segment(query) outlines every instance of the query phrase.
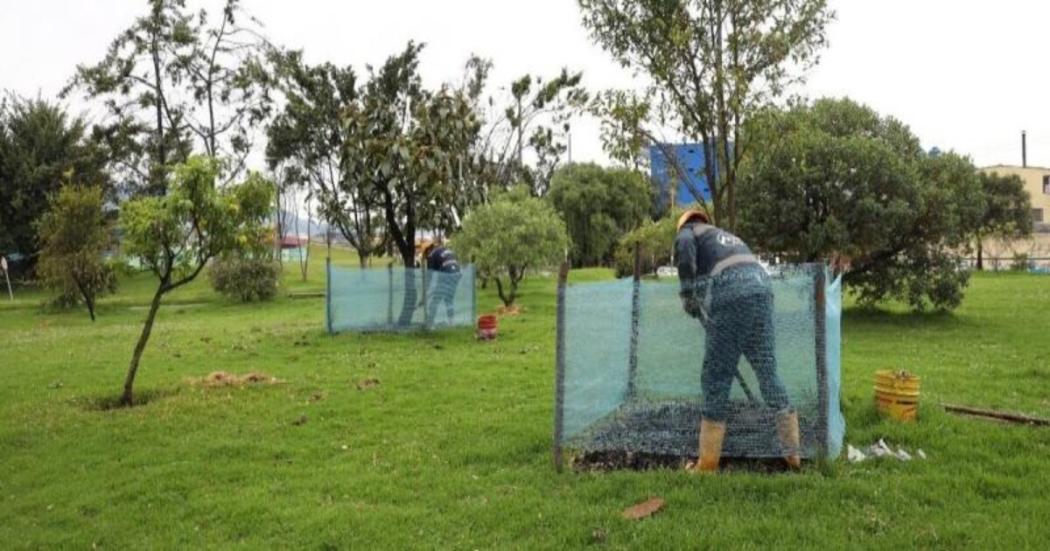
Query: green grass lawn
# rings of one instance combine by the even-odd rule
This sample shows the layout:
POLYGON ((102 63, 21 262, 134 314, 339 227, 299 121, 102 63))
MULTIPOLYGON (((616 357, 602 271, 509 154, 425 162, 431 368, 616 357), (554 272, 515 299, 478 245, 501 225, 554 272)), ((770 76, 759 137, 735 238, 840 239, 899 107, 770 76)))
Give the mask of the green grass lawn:
MULTIPOLYGON (((290 548, 546 548, 845 547, 1044 548, 1050 536, 1050 431, 949 416, 935 406, 942 401, 1050 415, 1050 347, 1044 318, 1050 317, 1050 277, 1022 275, 977 275, 962 306, 953 316, 848 310, 844 320, 843 399, 850 443, 866 446, 879 437, 928 452, 929 461, 811 464, 800 474, 739 474, 699 477, 676 471, 556 474, 551 465, 554 322, 554 280, 530 278, 522 291, 523 315, 502 320, 499 341, 479 344, 466 329, 437 334, 327 336, 323 331, 323 298, 281 298, 263 305, 239 305, 217 298, 204 279, 171 295, 162 309, 138 377, 139 396, 150 401, 133 409, 98 411, 95 404, 118 394, 153 283, 142 275, 124 283, 121 293, 104 301, 94 325, 83 311, 56 312, 39 308, 43 295, 26 293, 0 313, 0 548, 168 548, 179 547, 290 548), (872 373, 886 367, 910 369, 924 377, 921 423, 905 426, 881 420, 872 412, 872 373), (216 370, 266 372, 287 382, 266 387, 205 389, 186 382, 216 370), (622 521, 620 510, 652 495, 667 499, 665 510, 647 521, 622 521), (357 382, 377 378, 380 385, 359 391, 357 382)), ((323 289, 323 255, 317 255, 305 284, 286 267, 286 291, 323 289)), ((478 297, 482 312, 498 305, 493 288, 478 297)), ((608 271, 585 271, 574 279, 609 277, 608 271)), ((352 255, 342 253, 336 262, 352 265, 352 255)))

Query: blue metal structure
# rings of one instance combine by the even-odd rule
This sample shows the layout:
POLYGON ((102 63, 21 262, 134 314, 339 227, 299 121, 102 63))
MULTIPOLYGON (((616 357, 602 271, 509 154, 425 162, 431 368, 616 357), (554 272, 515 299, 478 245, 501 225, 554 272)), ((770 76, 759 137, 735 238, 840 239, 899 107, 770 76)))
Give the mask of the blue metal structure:
POLYGON ((711 192, 706 180, 704 152, 702 144, 694 143, 692 144, 654 144, 649 147, 651 173, 651 177, 658 190, 658 205, 666 208, 671 203, 671 190, 674 190, 675 206, 686 206, 701 202, 711 202, 711 192), (669 184, 674 181, 674 188, 669 184), (676 169, 676 163, 681 170, 676 169))

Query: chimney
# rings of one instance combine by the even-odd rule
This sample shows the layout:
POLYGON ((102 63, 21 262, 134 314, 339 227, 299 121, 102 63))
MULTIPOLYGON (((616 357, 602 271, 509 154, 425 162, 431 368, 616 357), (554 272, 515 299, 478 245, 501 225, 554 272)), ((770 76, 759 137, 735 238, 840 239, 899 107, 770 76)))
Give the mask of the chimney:
POLYGON ((1021 134, 1022 150, 1022 167, 1027 169, 1027 158, 1026 135, 1026 131, 1023 130, 1021 134))

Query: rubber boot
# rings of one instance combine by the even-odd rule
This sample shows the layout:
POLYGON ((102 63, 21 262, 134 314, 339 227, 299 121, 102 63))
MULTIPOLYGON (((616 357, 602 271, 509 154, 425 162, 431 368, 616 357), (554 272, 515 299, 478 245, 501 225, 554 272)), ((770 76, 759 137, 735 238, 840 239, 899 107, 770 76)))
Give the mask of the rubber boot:
POLYGON ((699 429, 699 456, 697 461, 693 468, 693 472, 714 472, 718 470, 726 427, 726 424, 712 421, 706 419, 702 419, 699 429))
POLYGON ((796 470, 800 469, 801 465, 800 452, 800 434, 798 414, 793 408, 787 408, 778 412, 777 419, 777 433, 784 455, 785 460, 790 468, 796 470))

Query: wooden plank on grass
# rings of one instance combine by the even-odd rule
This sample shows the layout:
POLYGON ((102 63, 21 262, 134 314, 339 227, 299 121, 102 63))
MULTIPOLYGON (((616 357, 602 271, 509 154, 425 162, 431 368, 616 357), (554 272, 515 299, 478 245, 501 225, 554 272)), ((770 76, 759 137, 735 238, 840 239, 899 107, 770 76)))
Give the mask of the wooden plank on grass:
POLYGON ((966 406, 947 404, 942 404, 942 407, 948 412, 987 418, 1006 421, 1014 423, 1038 426, 1050 426, 1050 419, 1039 418, 1017 413, 975 408, 966 406))

